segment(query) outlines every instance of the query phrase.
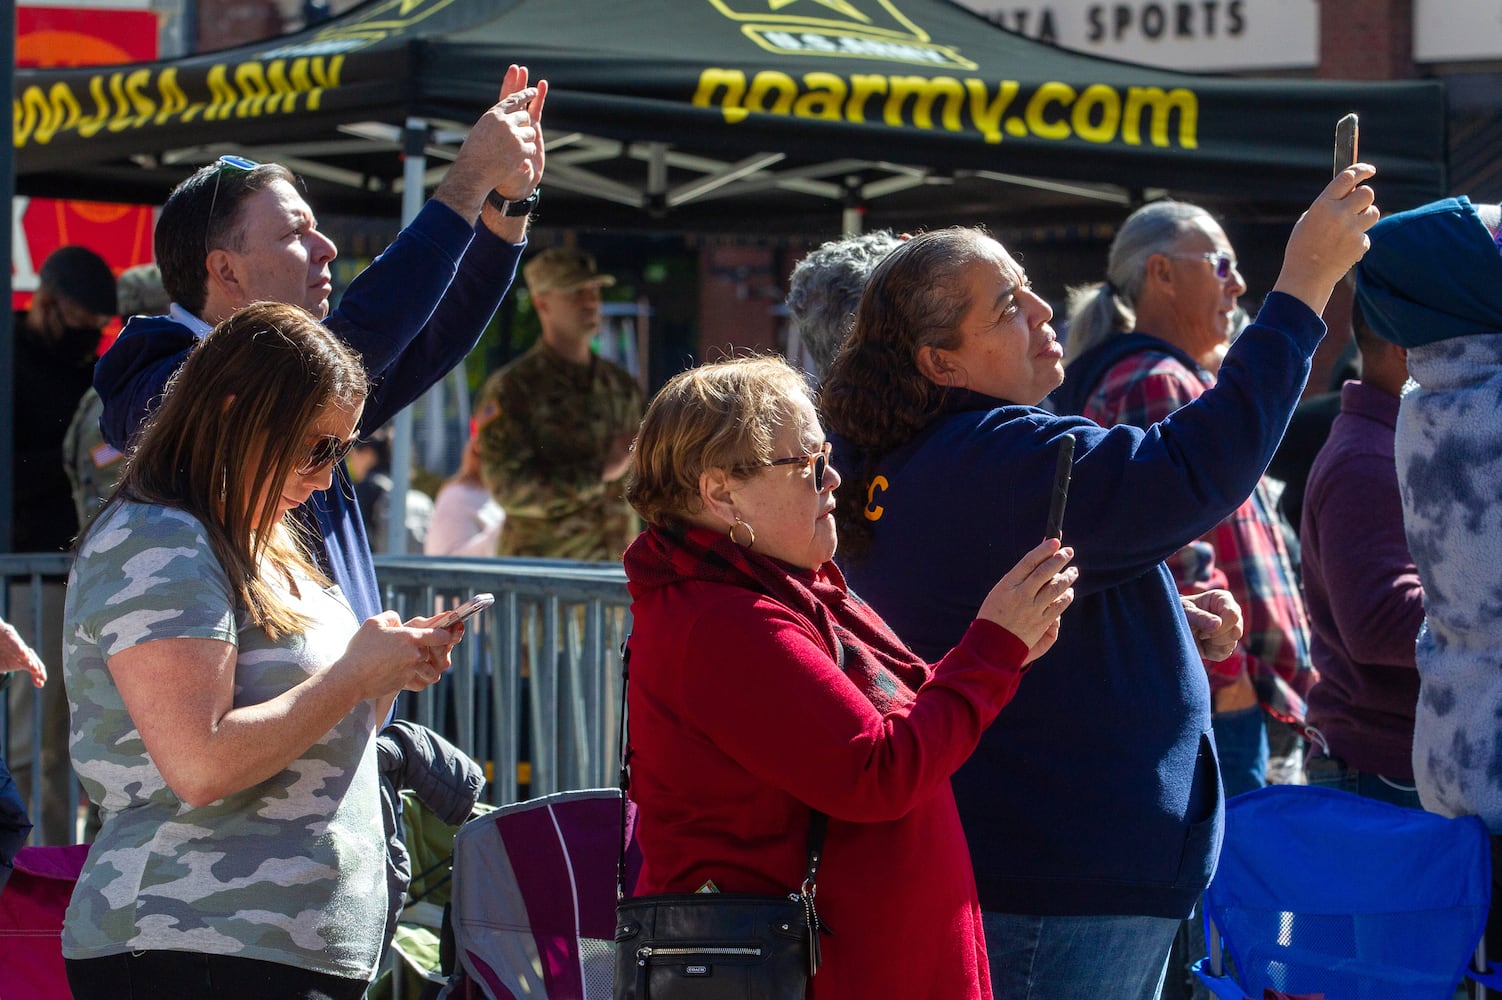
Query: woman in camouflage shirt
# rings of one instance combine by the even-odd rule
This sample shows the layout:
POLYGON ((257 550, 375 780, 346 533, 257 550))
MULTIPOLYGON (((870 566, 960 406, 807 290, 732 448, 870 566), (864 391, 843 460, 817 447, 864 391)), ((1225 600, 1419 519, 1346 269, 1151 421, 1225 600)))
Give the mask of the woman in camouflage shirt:
POLYGON ((419 690, 440 678, 458 634, 386 612, 361 624, 308 554, 286 514, 329 483, 354 434, 369 386, 359 358, 300 308, 262 303, 235 313, 200 343, 169 385, 165 400, 145 427, 119 488, 79 544, 66 604, 64 669, 72 716, 71 751, 83 788, 101 808, 103 823, 64 919, 63 950, 74 997, 361 997, 378 961, 386 913, 385 850, 377 787, 374 733, 400 690, 419 690))

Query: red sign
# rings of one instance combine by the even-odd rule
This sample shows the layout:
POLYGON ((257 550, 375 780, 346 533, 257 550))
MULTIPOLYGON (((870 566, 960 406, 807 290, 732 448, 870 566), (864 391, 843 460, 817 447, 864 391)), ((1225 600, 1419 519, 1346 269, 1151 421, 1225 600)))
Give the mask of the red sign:
MULTIPOLYGON (((36 270, 51 252, 62 245, 76 244, 88 247, 108 261, 117 274, 132 265, 152 261, 153 208, 148 207, 70 200, 16 198, 13 202, 13 245, 12 268, 13 308, 26 309, 37 283, 36 270)), ((21 6, 16 11, 16 66, 21 67, 49 67, 111 64, 154 60, 157 54, 158 17, 152 10, 88 9, 21 6)))

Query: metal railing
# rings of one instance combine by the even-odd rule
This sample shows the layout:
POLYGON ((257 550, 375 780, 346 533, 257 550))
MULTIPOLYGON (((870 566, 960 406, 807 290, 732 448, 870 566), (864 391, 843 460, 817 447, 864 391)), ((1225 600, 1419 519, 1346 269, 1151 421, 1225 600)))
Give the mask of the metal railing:
MULTIPOLYGON (((547 560, 403 557, 388 556, 375 559, 384 604, 404 619, 457 605, 473 593, 491 592, 497 604, 468 622, 466 638, 455 648, 450 674, 424 692, 401 695, 397 715, 432 728, 486 766, 489 779, 484 799, 495 806, 558 790, 614 785, 620 687, 620 648, 629 630, 629 601, 621 566, 547 560)), ((28 642, 41 649, 48 629, 61 629, 61 620, 51 620, 41 596, 46 578, 67 573, 68 555, 1 555, 0 616, 11 622, 28 642), (29 612, 16 622, 10 615, 14 595, 30 595, 29 612)), ((6 698, 0 701, 0 751, 8 747, 7 762, 39 775, 43 746, 42 703, 35 699, 30 747, 10 747, 11 721, 6 698)), ((34 821, 42 814, 44 781, 33 781, 28 807, 34 821)), ((61 682, 62 662, 48 662, 49 684, 61 682)), ((77 806, 78 785, 71 779, 70 805, 77 806)), ((12 674, 10 684, 27 684, 26 676, 12 674)), ((66 741, 66 732, 48 738, 66 741)))

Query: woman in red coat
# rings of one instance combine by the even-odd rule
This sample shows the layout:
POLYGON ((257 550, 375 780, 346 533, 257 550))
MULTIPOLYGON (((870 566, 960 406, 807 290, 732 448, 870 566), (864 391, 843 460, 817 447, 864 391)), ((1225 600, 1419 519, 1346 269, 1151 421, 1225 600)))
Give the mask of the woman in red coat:
POLYGON ((1073 593, 1072 551, 1051 540, 1037 546, 994 587, 960 644, 932 666, 914 656, 872 610, 847 590, 835 564, 834 489, 839 483, 805 378, 779 358, 743 358, 688 370, 667 383, 647 409, 634 449, 628 499, 650 526, 626 552, 625 566, 634 602, 631 685, 632 797, 639 807, 637 833, 645 860, 635 892, 788 893, 802 881, 811 811, 830 816, 816 900, 829 934, 821 938, 824 964, 811 982, 811 995, 821 999, 882 996, 963 998, 991 996, 973 872, 948 780, 1016 690, 1027 665, 1051 646, 1073 593))

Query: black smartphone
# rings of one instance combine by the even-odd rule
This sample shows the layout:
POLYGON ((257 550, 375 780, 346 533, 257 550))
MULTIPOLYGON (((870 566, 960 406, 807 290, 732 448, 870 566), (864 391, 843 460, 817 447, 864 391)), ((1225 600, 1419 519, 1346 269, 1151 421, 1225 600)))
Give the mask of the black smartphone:
POLYGON ((1335 132, 1334 161, 1333 174, 1338 174, 1357 161, 1358 150, 1359 124, 1358 115, 1354 112, 1346 115, 1338 121, 1335 132))
POLYGON ((434 623, 433 627, 440 628, 448 628, 471 617, 494 604, 495 599, 491 593, 481 593, 473 596, 463 604, 447 612, 434 623))
POLYGON ((1067 434, 1062 437, 1059 446, 1045 538, 1062 538, 1062 524, 1071 476, 1075 441, 1074 435, 1067 434))

